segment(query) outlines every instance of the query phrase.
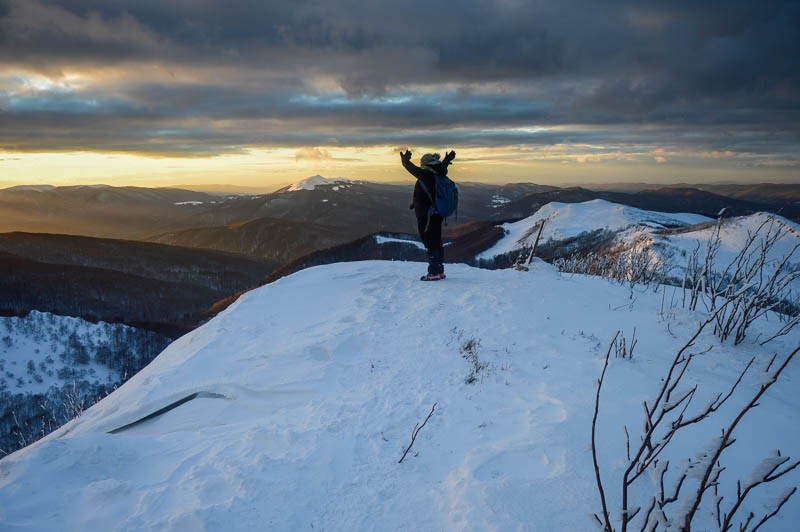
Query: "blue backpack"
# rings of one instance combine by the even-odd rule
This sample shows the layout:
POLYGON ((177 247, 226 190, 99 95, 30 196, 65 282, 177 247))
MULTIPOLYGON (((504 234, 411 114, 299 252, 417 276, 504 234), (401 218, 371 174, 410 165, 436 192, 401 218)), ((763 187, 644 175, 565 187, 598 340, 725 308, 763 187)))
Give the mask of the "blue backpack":
POLYGON ((423 181, 419 180, 420 185, 422 189, 431 200, 432 204, 429 213, 437 214, 443 218, 453 215, 457 211, 458 203, 458 191, 457 186, 451 179, 446 176, 434 173, 435 183, 435 195, 432 195, 423 181))

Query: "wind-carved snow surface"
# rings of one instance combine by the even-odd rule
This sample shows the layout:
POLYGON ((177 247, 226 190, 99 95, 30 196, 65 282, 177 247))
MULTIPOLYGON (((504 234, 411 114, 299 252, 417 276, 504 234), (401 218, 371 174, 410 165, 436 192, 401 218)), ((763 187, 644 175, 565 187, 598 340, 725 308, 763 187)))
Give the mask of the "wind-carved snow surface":
POLYGON ((598 199, 580 203, 570 203, 552 202, 545 205, 534 214, 518 222, 502 224, 506 234, 496 245, 480 254, 477 259, 489 259, 512 251, 522 246, 532 245, 537 233, 532 231, 543 219, 545 222, 540 241, 561 240, 573 237, 585 232, 600 229, 619 231, 635 225, 659 229, 667 227, 681 227, 709 221, 710 219, 702 215, 686 213, 663 213, 643 210, 602 200, 598 199))
POLYGON ((415 240, 405 239, 393 237, 389 237, 381 235, 375 235, 375 239, 376 243, 380 245, 388 243, 397 243, 409 245, 416 247, 422 250, 426 249, 423 243, 419 241, 415 240))
MULTIPOLYGON (((570 531, 595 529, 591 515, 599 510, 589 441, 596 386, 607 344, 617 330, 636 331, 637 344, 632 360, 612 357, 604 382, 598 426, 599 457, 610 509, 620 508, 618 488, 625 462, 625 425, 635 443, 642 420, 641 403, 652 398, 674 355, 704 316, 676 308, 662 313, 662 294, 649 289, 634 292, 603 279, 558 273, 552 266, 534 260, 529 272, 483 270, 448 264, 446 282, 419 283, 419 263, 367 261, 310 268, 251 292, 202 327, 174 342, 149 366, 77 419, 39 442, 0 461, 0 529, 63 530, 525 530, 570 531), (402 464, 398 463, 417 423, 421 424, 436 402, 436 408, 402 464), (133 423, 161 410, 161 414, 137 424, 133 423)), ((745 479, 773 449, 800 458, 798 364, 793 364, 739 428, 736 443, 723 454, 723 493, 730 502, 736 479, 745 479)), ((798 333, 783 337, 766 347, 748 342, 739 346, 723 345, 708 331, 696 340, 697 355, 686 375, 686 385, 698 384, 697 405, 730 386, 753 354, 762 367, 771 353, 785 354, 800 341, 798 333)), ((677 465, 696 455, 758 387, 757 375, 746 376, 731 404, 718 411, 721 420, 701 423, 674 440, 664 458, 677 465)), ((753 494, 747 506, 757 512, 799 478, 791 474, 753 494)), ((770 530, 791 530, 800 518, 800 504, 793 498, 772 522, 770 530)), ((645 476, 633 494, 632 506, 645 503, 651 483, 645 476)), ((701 513, 696 529, 713 528, 711 516, 701 513)), ((774 320, 754 325, 769 330, 780 325, 774 320)))
MULTIPOLYGON (((290 192, 302 190, 314 190, 317 186, 328 185, 346 185, 352 182, 343 178, 334 178, 330 179, 319 175, 315 175, 293 184, 288 187, 287 191, 290 192)), ((333 190, 339 190, 339 186, 334 186, 333 190)))

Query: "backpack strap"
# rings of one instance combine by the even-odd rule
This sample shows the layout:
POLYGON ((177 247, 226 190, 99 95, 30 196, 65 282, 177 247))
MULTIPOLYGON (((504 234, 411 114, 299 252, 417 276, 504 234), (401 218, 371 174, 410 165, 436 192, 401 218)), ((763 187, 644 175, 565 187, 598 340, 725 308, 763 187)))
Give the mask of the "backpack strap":
POLYGON ((430 206, 428 210, 425 231, 429 229, 432 218, 432 214, 436 212, 435 209, 435 204, 433 196, 428 188, 422 179, 417 179, 420 187, 430 200, 430 206))
POLYGON ((430 206, 428 212, 429 222, 430 220, 430 216, 432 213, 436 213, 436 209, 435 202, 433 195, 426 185, 420 178, 418 181, 421 188, 430 200, 430 206))
POLYGON ((425 193, 431 201, 432 206, 434 201, 434 200, 433 196, 428 188, 422 179, 418 179, 419 184, 421 188, 425 193))

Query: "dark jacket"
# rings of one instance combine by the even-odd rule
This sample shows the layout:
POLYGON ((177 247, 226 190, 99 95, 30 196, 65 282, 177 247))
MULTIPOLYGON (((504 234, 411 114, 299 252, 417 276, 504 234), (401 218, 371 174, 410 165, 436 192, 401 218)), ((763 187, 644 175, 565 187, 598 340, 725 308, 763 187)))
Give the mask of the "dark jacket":
MULTIPOLYGON (((403 161, 403 165, 409 173, 410 173, 418 180, 415 184, 412 203, 411 207, 413 208, 418 219, 423 218, 427 218, 432 202, 430 197, 425 192, 420 185, 420 181, 423 183, 431 195, 435 195, 435 181, 434 172, 426 167, 419 167, 409 161, 403 161)), ((441 167, 445 165, 437 165, 441 167)), ((446 174, 446 166, 444 170, 446 174)))
POLYGON ((410 161, 402 160, 403 167, 417 179, 414 189, 412 205, 411 206, 415 211, 416 216, 418 220, 427 219, 432 202, 432 198, 427 195, 420 185, 421 181, 430 193, 433 198, 435 198, 435 174, 443 175, 447 175, 449 161, 440 163, 433 167, 419 167, 410 161))

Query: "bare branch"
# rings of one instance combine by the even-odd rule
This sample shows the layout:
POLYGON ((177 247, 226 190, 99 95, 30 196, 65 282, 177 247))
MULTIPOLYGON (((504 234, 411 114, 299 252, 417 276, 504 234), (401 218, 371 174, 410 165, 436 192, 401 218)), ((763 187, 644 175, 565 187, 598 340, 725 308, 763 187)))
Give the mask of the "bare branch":
POLYGON ((762 518, 753 529, 753 532, 757 532, 758 529, 771 518, 778 514, 781 509, 790 498, 795 494, 798 489, 797 487, 790 489, 773 511, 762 518))
POLYGON ((409 444, 398 463, 402 463, 408 453, 412 447, 419 432, 426 424, 431 417, 434 412, 435 408, 438 403, 433 403, 431 410, 421 425, 417 423, 412 431, 412 435, 410 444, 409 444))
MULTIPOLYGON (((690 529, 691 522, 701 502, 708 485, 713 470, 714 464, 718 461, 721 454, 732 442, 730 441, 734 430, 747 413, 758 405, 758 402, 765 392, 775 383, 789 363, 800 350, 800 345, 796 349, 789 354, 778 369, 772 375, 770 380, 760 386, 758 391, 747 405, 741 409, 735 418, 727 428, 720 439, 720 443, 715 450, 713 458, 709 463, 699 485, 697 492, 689 510, 685 516, 683 525, 687 530, 690 529)), ((728 522, 735 512, 733 510, 728 517, 728 522)))
POLYGON ((604 365, 599 379, 597 388, 591 434, 592 454, 598 491, 601 499, 604 532, 610 532, 613 530, 611 526, 609 513, 606 501, 605 492, 602 482, 597 455, 596 434, 597 419, 599 414, 599 410, 600 396, 605 374, 607 369, 611 351, 620 333, 618 331, 610 343, 605 356, 604 365))
POLYGON ((626 437, 626 452, 627 458, 630 462, 630 436, 626 426, 624 426, 624 429, 626 437))

